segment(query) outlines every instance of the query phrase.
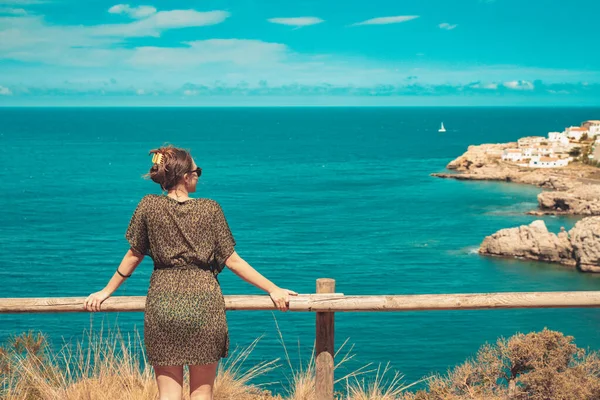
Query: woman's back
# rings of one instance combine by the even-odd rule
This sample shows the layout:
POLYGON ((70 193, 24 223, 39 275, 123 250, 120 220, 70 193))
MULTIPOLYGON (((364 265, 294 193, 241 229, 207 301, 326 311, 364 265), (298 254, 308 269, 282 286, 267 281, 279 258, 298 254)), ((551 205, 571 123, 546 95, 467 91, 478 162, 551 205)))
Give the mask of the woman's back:
POLYGON ((202 268, 211 268, 217 273, 223 269, 226 260, 234 251, 235 241, 219 204, 214 200, 203 198, 180 201, 168 196, 149 194, 141 199, 131 219, 126 233, 126 237, 132 248, 142 254, 150 255, 153 260, 156 269, 175 268, 181 268, 193 265, 202 268))

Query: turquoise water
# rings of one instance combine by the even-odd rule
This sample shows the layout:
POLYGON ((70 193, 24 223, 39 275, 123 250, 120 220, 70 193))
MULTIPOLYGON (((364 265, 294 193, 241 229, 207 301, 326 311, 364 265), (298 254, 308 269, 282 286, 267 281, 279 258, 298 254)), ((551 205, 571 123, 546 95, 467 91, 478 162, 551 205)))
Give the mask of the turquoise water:
MULTIPOLYGON (((536 218, 523 213, 536 207, 537 187, 506 183, 453 181, 430 177, 430 173, 444 171, 445 165, 472 144, 510 141, 526 135, 539 135, 600 116, 600 109, 566 108, 99 108, 16 109, 0 108, 0 141, 2 145, 0 208, 4 210, 0 235, 0 279, 3 297, 85 296, 104 287, 128 248, 124 233, 137 202, 145 193, 161 193, 157 185, 140 177, 150 168, 149 150, 167 142, 190 149, 203 173, 195 197, 208 197, 220 201, 238 244, 236 250, 255 268, 281 287, 312 294, 317 277, 335 278, 338 292, 357 295, 577 290, 599 290, 600 276, 583 274, 558 266, 523 261, 483 258, 474 252, 485 236, 499 229, 529 223, 536 218), (444 135, 436 132, 442 120, 448 130, 444 135)), ((575 336, 577 345, 600 349, 600 311, 592 309, 556 310, 447 311, 398 313, 336 313, 336 347, 347 339, 356 357, 337 376, 367 363, 387 363, 404 374, 409 383, 431 372, 441 372, 474 354, 481 345, 500 336, 551 328, 575 336)), ((282 357, 281 368, 256 382, 286 382, 287 363, 275 326, 276 317, 294 365, 310 356, 315 331, 313 313, 295 313, 228 311, 232 351, 264 335, 246 364, 282 357)), ((144 326, 142 313, 96 314, 0 315, 0 339, 31 329, 46 331, 54 342, 78 339, 90 324, 117 323, 125 333, 144 326)), ((153 263, 147 258, 114 295, 145 295, 153 263)), ((263 294, 226 269, 219 277, 224 294, 263 294)), ((569 230, 577 219, 545 217, 548 228, 557 232, 562 225, 569 230)), ((267 386, 279 393, 279 383, 267 386)))

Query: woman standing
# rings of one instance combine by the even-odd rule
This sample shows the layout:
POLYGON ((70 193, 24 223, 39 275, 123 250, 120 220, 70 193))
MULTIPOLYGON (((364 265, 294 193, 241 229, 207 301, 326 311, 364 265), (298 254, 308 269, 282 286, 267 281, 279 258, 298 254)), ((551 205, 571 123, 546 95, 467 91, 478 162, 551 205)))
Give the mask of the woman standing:
POLYGON ((125 235, 130 247, 114 275, 105 288, 87 297, 83 307, 90 311, 101 311, 101 305, 132 273, 147 254, 154 260, 154 267, 146 300, 144 322, 144 341, 149 362, 154 368, 161 400, 182 399, 183 365, 189 365, 191 400, 211 399, 218 361, 228 356, 229 340, 224 301, 217 275, 226 266, 243 279, 268 293, 276 306, 283 311, 288 309, 290 295, 298 295, 294 291, 280 288, 260 274, 235 252, 235 241, 219 203, 210 199, 189 197, 196 189, 196 185, 202 171, 196 164, 188 151, 168 145, 151 151, 153 164, 148 176, 169 194, 163 195, 148 194, 142 198, 134 212, 125 235))

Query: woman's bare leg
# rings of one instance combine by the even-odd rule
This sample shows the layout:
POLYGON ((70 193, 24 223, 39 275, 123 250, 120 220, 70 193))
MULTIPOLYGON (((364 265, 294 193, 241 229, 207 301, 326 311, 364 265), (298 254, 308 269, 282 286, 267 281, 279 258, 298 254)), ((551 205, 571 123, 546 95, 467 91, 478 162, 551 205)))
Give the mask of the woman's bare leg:
POLYGON ((190 400, 213 400, 213 387, 217 369, 218 361, 213 363, 204 365, 189 365, 190 387, 190 400))
POLYGON ((159 392, 159 400, 181 400, 183 395, 183 366, 154 366, 155 373, 159 392))

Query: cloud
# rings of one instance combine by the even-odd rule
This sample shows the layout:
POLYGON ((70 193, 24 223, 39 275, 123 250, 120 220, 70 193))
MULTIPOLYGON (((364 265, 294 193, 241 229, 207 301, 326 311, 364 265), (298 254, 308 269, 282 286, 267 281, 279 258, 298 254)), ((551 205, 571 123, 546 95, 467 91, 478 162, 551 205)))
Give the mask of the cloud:
POLYGON ((459 25, 446 23, 442 23, 438 25, 440 29, 451 30, 457 27, 459 25))
POLYGON ((43 4, 48 2, 49 1, 41 0, 0 0, 0 4, 19 5, 30 5, 43 4))
POLYGON ((498 89, 498 84, 496 83, 487 83, 487 84, 480 82, 477 82, 467 85, 468 88, 477 89, 481 89, 494 90, 498 89))
POLYGON ((152 36, 158 37, 162 31, 170 29, 189 27, 194 27, 214 25, 222 22, 231 15, 225 11, 218 11, 200 12, 193 10, 173 10, 171 11, 163 11, 155 13, 146 18, 126 24, 111 24, 94 26, 88 28, 90 35, 95 36, 113 36, 136 37, 152 36))
POLYGON ((0 95, 9 96, 13 94, 11 90, 10 89, 6 87, 0 86, 0 95))
POLYGON ((144 5, 136 7, 132 7, 128 4, 119 4, 111 7, 108 11, 109 13, 116 14, 126 14, 132 17, 137 19, 144 18, 156 13, 157 9, 152 6, 144 6, 144 5))
POLYGON ((304 26, 308 26, 317 24, 325 22, 321 18, 315 17, 296 17, 292 18, 271 18, 266 21, 273 23, 292 26, 300 27, 304 26))
POLYGON ((136 92, 137 95, 142 95, 146 94, 145 90, 143 89, 137 89, 136 92))
POLYGON ((420 17, 419 16, 412 16, 394 16, 382 17, 374 18, 360 22, 352 24, 351 26, 372 25, 379 25, 399 23, 409 21, 420 17))
POLYGON ((134 49, 127 60, 128 64, 136 66, 159 66, 184 69, 210 63, 225 63, 239 65, 266 64, 274 63, 283 58, 287 51, 287 46, 277 43, 272 43, 256 40, 234 39, 210 39, 189 42, 185 42, 185 47, 159 47, 145 46, 134 49))
POLYGON ((24 9, 20 8, 12 8, 0 7, 0 14, 17 15, 26 15, 27 13, 28 12, 24 9))
POLYGON ((520 81, 514 81, 504 82, 504 87, 514 90, 533 90, 534 86, 531 82, 523 80, 518 80, 520 81))
POLYGON ((166 30, 188 27, 206 26, 220 23, 229 17, 229 13, 222 11, 199 12, 194 10, 173 10, 157 12, 146 18, 123 24, 110 24, 90 26, 59 25, 49 24, 40 16, 0 17, 0 59, 9 59, 27 62, 39 62, 52 64, 80 66, 107 65, 119 62, 119 58, 131 52, 131 48, 122 47, 125 38, 134 37, 158 37, 166 30))

